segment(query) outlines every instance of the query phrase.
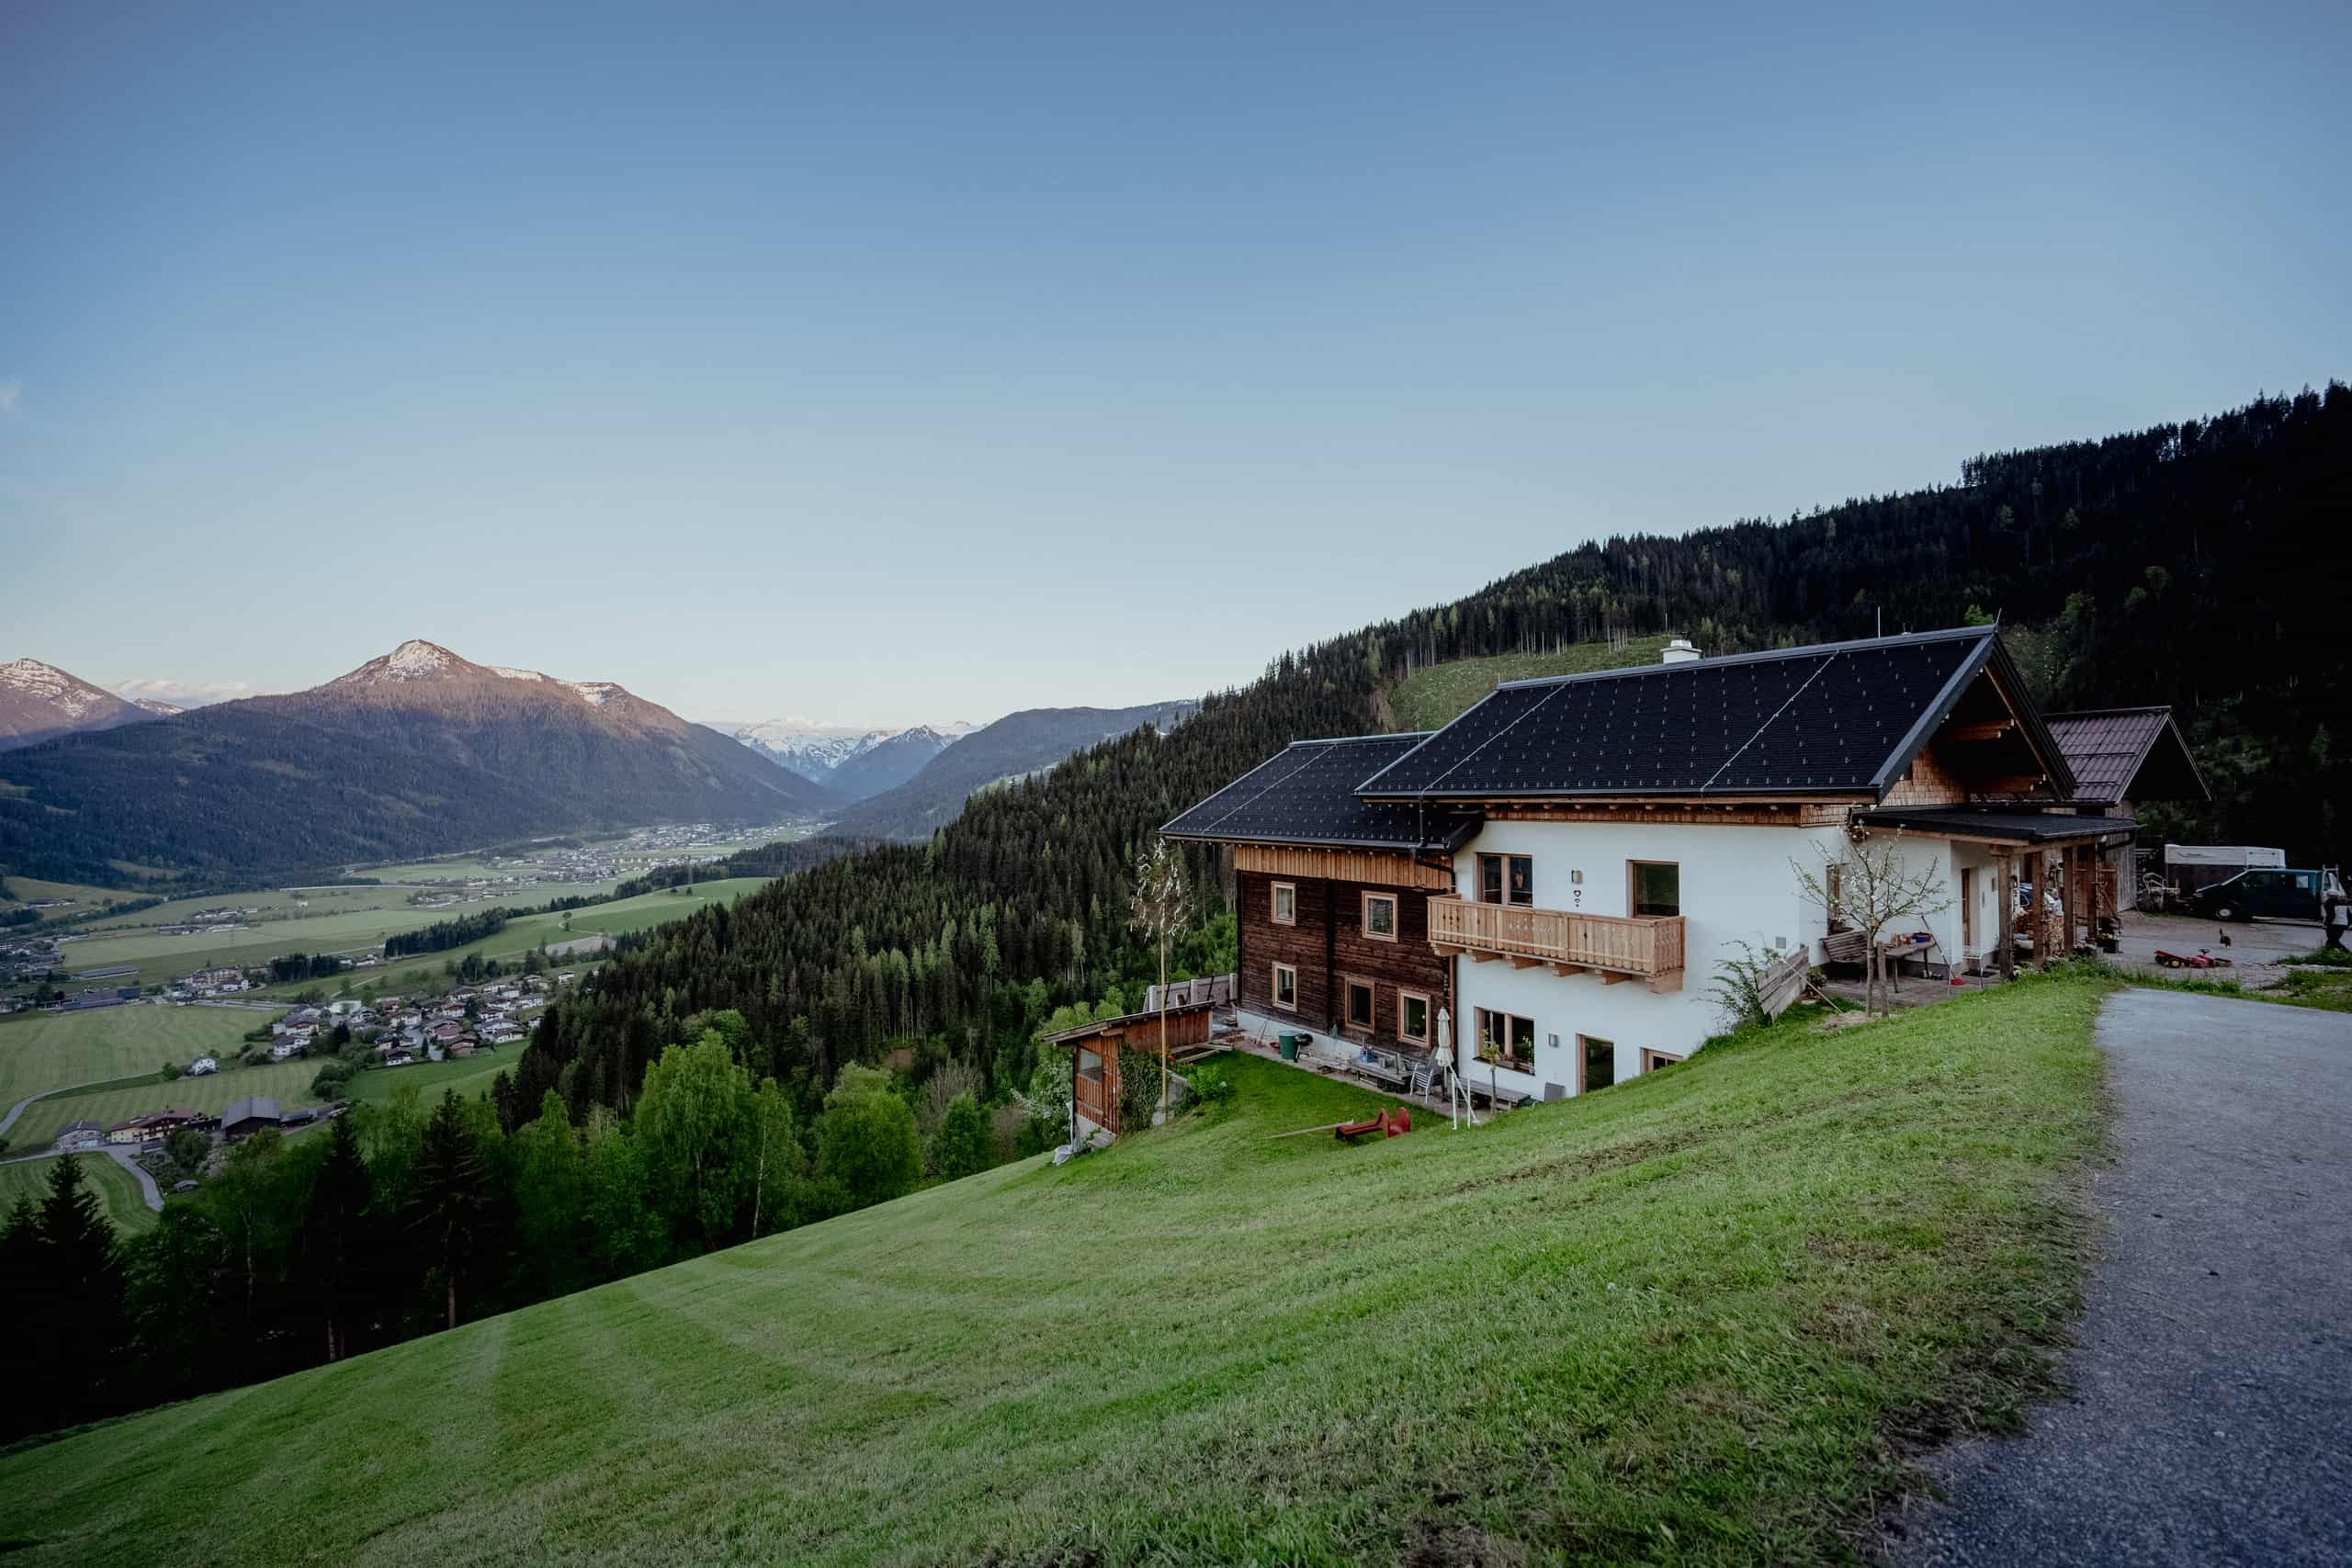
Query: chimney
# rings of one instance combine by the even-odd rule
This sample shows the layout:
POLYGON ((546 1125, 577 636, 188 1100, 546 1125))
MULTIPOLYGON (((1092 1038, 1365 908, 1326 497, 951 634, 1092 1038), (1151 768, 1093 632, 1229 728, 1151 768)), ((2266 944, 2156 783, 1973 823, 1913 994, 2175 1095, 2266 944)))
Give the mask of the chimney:
POLYGON ((1702 653, 1695 644, 1686 637, 1678 637, 1671 639, 1662 652, 1661 662, 1668 665, 1696 661, 1702 659, 1702 653))

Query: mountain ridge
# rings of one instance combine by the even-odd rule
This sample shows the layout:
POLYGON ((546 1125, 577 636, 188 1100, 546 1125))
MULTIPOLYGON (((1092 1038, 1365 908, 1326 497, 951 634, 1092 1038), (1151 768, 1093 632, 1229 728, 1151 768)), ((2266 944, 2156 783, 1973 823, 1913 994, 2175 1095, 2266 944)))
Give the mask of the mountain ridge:
POLYGON ((26 747, 69 734, 96 731, 151 720, 158 715, 141 704, 133 703, 45 661, 25 656, 0 667, 0 751, 26 747))
POLYGON ((414 638, 308 691, 217 704, 125 728, 139 739, 106 746, 46 743, 14 750, 0 766, 0 855, 13 870, 74 872, 61 880, 116 880, 124 863, 232 875, 315 868, 444 850, 528 833, 665 820, 766 823, 820 815, 839 804, 827 791, 763 761, 734 741, 607 681, 565 681, 537 671, 477 664, 435 643, 414 638))

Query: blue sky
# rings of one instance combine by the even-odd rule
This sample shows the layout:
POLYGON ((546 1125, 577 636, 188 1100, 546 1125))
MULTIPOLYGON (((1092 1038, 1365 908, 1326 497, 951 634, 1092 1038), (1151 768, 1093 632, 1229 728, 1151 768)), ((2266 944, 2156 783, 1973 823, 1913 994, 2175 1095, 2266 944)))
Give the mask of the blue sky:
POLYGON ((1559 6, 228 6, 17 3, 0 7, 0 660, 30 653, 91 678, 302 687, 420 635, 478 660, 619 682, 692 716, 907 722, 1183 695, 1252 678, 1276 650, 1463 592, 1591 536, 1702 525, 1950 479, 1969 454, 2176 420, 2352 371, 2352 204, 2342 161, 2352 126, 2352 7, 1968 8, 1942 19, 1817 7, 1580 13, 1559 6))

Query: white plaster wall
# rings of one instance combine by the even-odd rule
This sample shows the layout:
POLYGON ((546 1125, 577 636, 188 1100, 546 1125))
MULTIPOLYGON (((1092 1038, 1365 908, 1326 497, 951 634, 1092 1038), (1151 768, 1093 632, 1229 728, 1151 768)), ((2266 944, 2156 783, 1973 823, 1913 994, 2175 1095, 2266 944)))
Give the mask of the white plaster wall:
POLYGON ((1787 952, 1792 942, 1815 943, 1826 930, 1826 914, 1804 896, 1792 862, 1817 874, 1826 855, 1845 852, 1841 829, 1700 824, 1496 822, 1487 825, 1456 859, 1458 886, 1475 891, 1478 852, 1532 855, 1538 908, 1620 916, 1630 913, 1629 861, 1668 861, 1679 863, 1686 940, 1684 984, 1679 991, 1654 995, 1640 979, 1606 986, 1597 975, 1560 976, 1546 966, 1515 970, 1508 962, 1458 959, 1456 1045, 1463 1072, 1476 1083, 1487 1083, 1490 1068, 1476 1060, 1476 1010, 1482 1008, 1532 1018, 1538 1030, 1535 1074, 1492 1069, 1500 1086, 1540 1098, 1546 1081, 1576 1092, 1577 1034, 1607 1039, 1615 1044, 1617 1081, 1637 1076, 1645 1047, 1684 1056, 1721 1029, 1720 1010, 1708 994, 1717 964, 1736 940, 1787 952))

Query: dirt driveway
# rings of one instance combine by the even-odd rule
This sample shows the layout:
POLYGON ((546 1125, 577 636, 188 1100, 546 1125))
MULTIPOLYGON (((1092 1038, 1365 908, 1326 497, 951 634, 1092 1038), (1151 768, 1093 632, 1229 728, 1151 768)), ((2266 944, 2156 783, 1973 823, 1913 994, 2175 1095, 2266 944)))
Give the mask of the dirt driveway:
POLYGON ((2076 1347, 2065 1362, 2072 1395, 2032 1411, 2025 1437, 1960 1444, 1929 1461, 1949 1502, 1914 1502, 1887 1522, 1884 1553, 1905 1568, 1985 1564, 2342 1564, 2352 1561, 2352 1015, 2194 994, 2132 989, 2109 1000, 2097 1029, 2115 1099, 2118 1164, 2098 1179, 2092 1203, 2109 1224, 2110 1254, 2095 1269, 2076 1347))

